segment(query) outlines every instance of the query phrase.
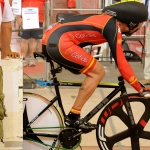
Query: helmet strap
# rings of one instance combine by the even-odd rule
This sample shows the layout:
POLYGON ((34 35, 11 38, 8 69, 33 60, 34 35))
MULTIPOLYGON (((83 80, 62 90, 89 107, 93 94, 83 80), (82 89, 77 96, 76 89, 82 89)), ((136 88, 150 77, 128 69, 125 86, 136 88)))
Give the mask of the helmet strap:
POLYGON ((132 33, 129 32, 131 31, 137 27, 138 27, 139 24, 138 23, 133 27, 131 27, 128 23, 127 27, 128 25, 129 31, 127 32, 122 33, 126 35, 126 36, 130 36, 138 30, 136 30, 132 33))

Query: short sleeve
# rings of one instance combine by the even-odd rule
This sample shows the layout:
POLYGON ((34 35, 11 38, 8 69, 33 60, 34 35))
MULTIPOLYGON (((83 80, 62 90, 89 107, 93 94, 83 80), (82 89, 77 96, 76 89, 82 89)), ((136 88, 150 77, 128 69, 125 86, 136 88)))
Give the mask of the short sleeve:
POLYGON ((2 14, 2 22, 7 22, 15 20, 14 19, 14 18, 10 5, 8 0, 4 0, 4 6, 2 14))

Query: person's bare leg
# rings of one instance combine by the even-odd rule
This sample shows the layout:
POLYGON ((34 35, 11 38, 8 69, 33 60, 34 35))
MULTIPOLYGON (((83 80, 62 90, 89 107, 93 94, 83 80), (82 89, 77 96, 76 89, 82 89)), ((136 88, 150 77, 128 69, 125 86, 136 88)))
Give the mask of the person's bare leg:
POLYGON ((22 58, 26 58, 26 56, 28 49, 28 39, 22 39, 21 44, 21 55, 24 57, 22 58))
POLYGON ((81 87, 80 87, 78 95, 76 100, 73 106, 75 108, 79 110, 81 110, 84 105, 88 99, 89 99, 95 90, 97 86, 103 78, 105 74, 105 71, 102 65, 98 62, 97 62, 93 69, 87 74, 85 80, 83 82, 81 87))
POLYGON ((37 40, 33 38, 30 38, 30 42, 29 47, 30 48, 29 51, 29 56, 32 57, 33 56, 33 52, 35 52, 37 47, 37 40))
POLYGON ((38 52, 42 52, 42 40, 40 39, 37 40, 38 44, 38 52))

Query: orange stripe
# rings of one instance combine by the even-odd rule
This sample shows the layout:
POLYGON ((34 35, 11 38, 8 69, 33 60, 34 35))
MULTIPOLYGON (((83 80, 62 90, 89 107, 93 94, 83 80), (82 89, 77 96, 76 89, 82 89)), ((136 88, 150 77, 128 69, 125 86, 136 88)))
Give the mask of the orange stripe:
POLYGON ((94 63, 95 59, 96 58, 92 58, 92 60, 90 64, 83 70, 82 69, 82 73, 84 73, 89 69, 91 68, 94 63))
POLYGON ((72 109, 76 110, 81 111, 81 109, 77 109, 72 107, 72 109))
POLYGON ((81 111, 75 110, 76 109, 71 109, 71 112, 75 114, 80 114, 81 111))
POLYGON ((138 80, 136 79, 132 82, 130 83, 133 84, 138 80))

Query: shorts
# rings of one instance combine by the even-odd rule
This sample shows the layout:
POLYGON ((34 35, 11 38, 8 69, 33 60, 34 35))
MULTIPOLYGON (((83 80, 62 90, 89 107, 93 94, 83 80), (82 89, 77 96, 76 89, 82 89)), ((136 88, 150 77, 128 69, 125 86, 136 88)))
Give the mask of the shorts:
POLYGON ((55 34, 55 30, 50 36, 47 42, 47 45, 43 45, 42 48, 42 52, 48 57, 49 57, 62 66, 70 71, 75 74, 79 74, 81 73, 86 74, 92 70, 95 65, 97 61, 95 58, 94 58, 81 47, 72 42, 70 38, 67 34, 62 34, 64 35, 58 36, 59 35, 55 34))
POLYGON ((3 86, 3 77, 2 68, 0 65, 0 137, 1 139, 4 135, 3 130, 3 121, 1 120, 3 120, 6 115, 7 117, 6 113, 6 110, 4 105, 4 101, 3 86))
MULTIPOLYGON (((30 30, 26 30, 28 31, 23 30, 23 31, 19 33, 19 36, 24 39, 28 39, 32 38, 37 39, 42 39, 43 33, 43 29, 34 29, 30 30)), ((40 27, 43 27, 43 23, 41 21, 39 24, 40 27)))

